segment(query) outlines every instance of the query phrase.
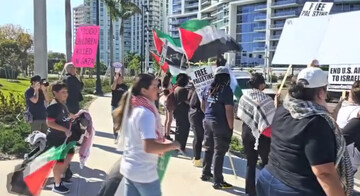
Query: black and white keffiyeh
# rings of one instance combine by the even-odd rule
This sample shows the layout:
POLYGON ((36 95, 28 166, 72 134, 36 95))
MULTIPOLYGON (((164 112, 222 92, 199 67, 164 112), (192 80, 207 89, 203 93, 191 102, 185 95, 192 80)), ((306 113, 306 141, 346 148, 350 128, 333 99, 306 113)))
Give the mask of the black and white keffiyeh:
POLYGON ((351 162, 346 146, 345 140, 340 131, 340 130, 335 121, 330 115, 326 108, 313 102, 309 101, 305 101, 293 98, 291 96, 287 95, 285 99, 283 104, 284 108, 288 110, 293 118, 297 119, 301 119, 306 118, 312 116, 318 115, 324 118, 328 123, 331 128, 334 132, 336 139, 336 145, 337 153, 335 166, 340 177, 345 192, 347 196, 351 196, 353 192, 353 183, 354 185, 353 172, 351 162))
POLYGON ((238 110, 237 115, 245 124, 249 126, 252 131, 252 133, 256 140, 254 148, 256 151, 258 146, 260 136, 263 131, 271 125, 276 109, 274 104, 274 100, 263 92, 257 89, 250 89, 252 90, 245 91, 239 102, 238 110))

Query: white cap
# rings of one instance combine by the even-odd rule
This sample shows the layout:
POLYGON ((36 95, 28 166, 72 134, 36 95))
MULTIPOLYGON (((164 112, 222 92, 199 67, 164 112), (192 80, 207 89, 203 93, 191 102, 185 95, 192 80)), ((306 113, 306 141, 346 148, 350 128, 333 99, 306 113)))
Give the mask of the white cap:
POLYGON ((328 83, 327 74, 319 68, 313 67, 309 67, 304 69, 298 74, 297 82, 300 80, 304 80, 308 83, 305 84, 305 88, 317 88, 326 86, 328 83))
POLYGON ((229 69, 227 67, 221 66, 219 67, 217 67, 215 73, 215 75, 224 74, 229 74, 230 75, 229 69))

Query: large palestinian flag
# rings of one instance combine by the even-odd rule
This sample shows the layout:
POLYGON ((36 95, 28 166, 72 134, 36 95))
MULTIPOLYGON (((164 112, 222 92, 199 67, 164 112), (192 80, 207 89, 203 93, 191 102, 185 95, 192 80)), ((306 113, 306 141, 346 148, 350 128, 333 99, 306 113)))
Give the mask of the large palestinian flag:
POLYGON ((188 60, 192 62, 205 61, 209 60, 207 58, 215 57, 226 52, 233 51, 239 51, 240 48, 236 41, 224 32, 220 30, 218 30, 213 26, 206 20, 201 20, 196 19, 192 20, 189 20, 180 25, 179 29, 182 48, 188 60))
POLYGON ((71 143, 60 145, 62 146, 56 147, 51 148, 30 162, 24 163, 15 167, 15 172, 8 175, 7 180, 7 188, 8 192, 23 195, 30 195, 35 196, 40 195, 41 190, 57 160, 65 159, 68 151, 75 146, 76 142, 69 142, 71 143))

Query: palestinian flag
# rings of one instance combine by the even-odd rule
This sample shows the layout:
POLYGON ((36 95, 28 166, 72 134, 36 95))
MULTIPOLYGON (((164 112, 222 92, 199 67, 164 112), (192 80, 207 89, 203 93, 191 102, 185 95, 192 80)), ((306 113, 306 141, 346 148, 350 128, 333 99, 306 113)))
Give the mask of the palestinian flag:
POLYGON ((151 52, 151 54, 156 62, 159 64, 162 71, 166 73, 167 72, 169 71, 173 76, 177 76, 180 73, 186 73, 186 70, 180 68, 182 64, 184 64, 185 59, 174 58, 170 59, 164 58, 163 59, 159 56, 153 52, 151 52))
POLYGON ((224 32, 220 30, 218 30, 213 26, 206 20, 201 20, 196 19, 192 20, 189 20, 184 23, 180 25, 179 30, 182 48, 188 60, 192 62, 205 61, 212 57, 232 51, 239 51, 240 48, 236 41, 224 32))
POLYGON ((154 44, 159 55, 163 53, 164 46, 166 46, 167 47, 166 56, 169 57, 172 55, 177 54, 183 54, 183 49, 182 51, 181 43, 180 39, 176 38, 172 38, 171 36, 156 29, 153 29, 153 32, 154 44))
POLYGON ((62 146, 56 147, 51 148, 30 162, 26 162, 22 164, 15 167, 15 172, 8 175, 7 180, 7 188, 8 192, 23 195, 34 195, 32 196, 40 195, 41 190, 45 183, 55 164, 57 160, 65 159, 68 151, 75 146, 76 142, 69 142, 71 143, 60 145, 62 146))

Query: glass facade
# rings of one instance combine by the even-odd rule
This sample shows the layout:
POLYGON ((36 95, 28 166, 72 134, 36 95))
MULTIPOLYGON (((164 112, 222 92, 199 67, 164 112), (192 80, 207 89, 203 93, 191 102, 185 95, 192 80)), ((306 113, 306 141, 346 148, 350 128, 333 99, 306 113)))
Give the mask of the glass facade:
POLYGON ((255 10, 260 6, 266 6, 266 2, 263 3, 240 6, 237 7, 237 12, 236 41, 240 44, 241 52, 237 53, 236 58, 236 65, 245 66, 255 66, 264 64, 265 42, 266 41, 265 32, 255 31, 258 29, 264 28, 266 25, 266 14, 262 12, 255 10))

